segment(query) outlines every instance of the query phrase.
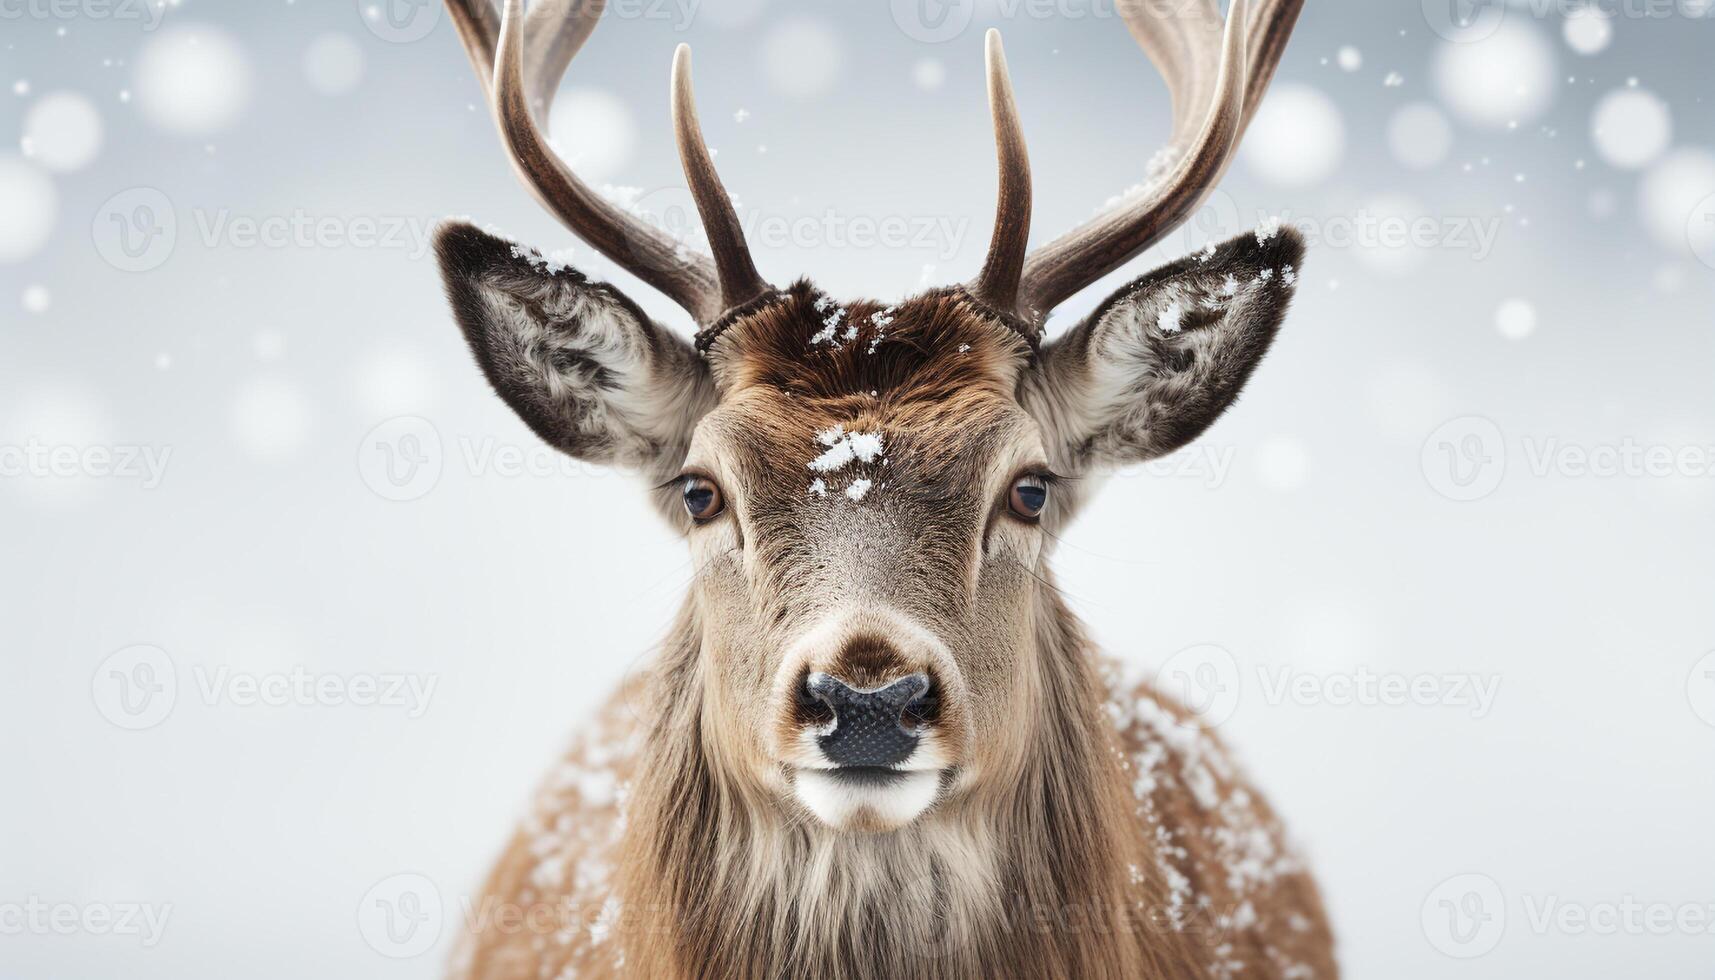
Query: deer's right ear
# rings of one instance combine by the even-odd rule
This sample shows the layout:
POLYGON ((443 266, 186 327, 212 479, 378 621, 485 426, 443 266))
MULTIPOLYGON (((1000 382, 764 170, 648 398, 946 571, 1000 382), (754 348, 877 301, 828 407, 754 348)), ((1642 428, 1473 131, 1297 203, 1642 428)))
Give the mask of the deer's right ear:
POLYGON ((1119 290, 1079 325, 1042 349, 1039 369, 1026 377, 1023 399, 1044 429, 1053 466, 1067 473, 1098 471, 1158 457, 1178 449, 1203 432, 1231 405, 1270 346, 1290 303, 1304 251, 1302 236, 1291 227, 1274 227, 1227 241, 1144 276, 1119 290))
POLYGON ((577 459, 638 469, 653 479, 671 478, 683 461, 696 422, 715 404, 717 396, 707 365, 690 344, 651 321, 640 308, 611 285, 591 281, 572 268, 544 260, 539 253, 488 234, 467 223, 449 223, 437 230, 435 245, 449 301, 479 365, 498 395, 543 439, 577 459))

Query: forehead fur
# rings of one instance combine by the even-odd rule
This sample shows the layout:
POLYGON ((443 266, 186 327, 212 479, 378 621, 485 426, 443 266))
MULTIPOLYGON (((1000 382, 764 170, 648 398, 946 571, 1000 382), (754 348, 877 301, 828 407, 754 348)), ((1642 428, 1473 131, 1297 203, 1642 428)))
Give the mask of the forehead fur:
POLYGON ((765 527, 766 537, 784 546, 815 525, 817 534, 829 531, 811 517, 918 515, 912 526, 943 528, 961 538, 977 501, 968 491, 997 461, 996 450, 1032 426, 1016 398, 1019 376, 1032 353, 1023 337, 958 290, 937 291, 889 306, 871 302, 839 303, 801 282, 764 307, 738 319, 714 341, 708 353, 722 390, 721 404, 704 421, 705 432, 718 433, 726 466, 744 475, 753 519, 765 524, 778 515, 780 527, 765 527), (871 442, 853 443, 848 457, 837 444, 848 435, 871 442))
POLYGON ((808 399, 881 398, 898 405, 911 401, 940 402, 976 393, 1012 397, 1020 372, 1031 356, 1031 347, 1017 331, 959 289, 936 290, 889 306, 870 301, 839 303, 804 280, 753 310, 739 312, 728 325, 718 325, 699 340, 706 348, 723 394, 757 386, 808 399))

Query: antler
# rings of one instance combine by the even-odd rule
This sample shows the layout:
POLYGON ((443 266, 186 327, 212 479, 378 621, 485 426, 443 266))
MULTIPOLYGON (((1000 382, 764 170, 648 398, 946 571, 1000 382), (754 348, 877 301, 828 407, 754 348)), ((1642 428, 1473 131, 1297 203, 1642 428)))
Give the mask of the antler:
POLYGON ((701 325, 709 325, 725 311, 771 290, 753 266, 735 212, 716 175, 698 127, 690 91, 688 50, 682 46, 675 57, 672 90, 676 134, 690 189, 714 252, 714 260, 690 251, 672 237, 613 204, 580 180, 548 146, 542 128, 561 77, 601 16, 607 0, 537 0, 526 17, 522 0, 505 0, 499 18, 489 0, 448 0, 448 8, 474 69, 482 81, 515 171, 540 202, 585 242, 685 308, 701 325))
MULTIPOLYGON (((1304 0, 1256 0, 1254 14, 1247 16, 1248 0, 1231 0, 1224 23, 1214 0, 1119 0, 1116 6, 1136 40, 1169 83, 1175 121, 1169 147, 1152 162, 1150 178, 1136 199, 1081 226, 1030 253, 1024 260, 1013 303, 1001 307, 1018 312, 1028 323, 1039 325, 1056 305, 1148 248, 1188 218, 1214 188, 1231 161, 1241 135, 1266 90, 1304 0)), ((972 288, 979 296, 1005 297, 1008 288, 990 281, 990 272, 1004 266, 994 257, 1023 250, 1028 228, 1028 190, 1024 194, 1026 217, 1022 222, 997 220, 996 236, 982 274, 972 288), (1011 237, 1001 242, 1003 225, 1011 237)), ((1005 112, 995 109, 997 144, 1013 141, 1017 124, 997 40, 990 40, 991 99, 1002 90, 1008 104, 1005 112), (994 81, 996 61, 1002 78, 994 81)), ((1007 168, 1014 169, 1013 180, 1029 180, 1021 142, 1015 153, 1002 148, 1002 218, 1009 208, 1007 168)))
POLYGON ((989 99, 995 134, 999 176, 996 218, 988 254, 977 279, 969 288, 973 295, 995 309, 1010 311, 1016 308, 1021 272, 1024 266, 1031 214, 1032 190, 1027 150, 1018 116, 999 31, 991 28, 985 36, 985 63, 989 99))

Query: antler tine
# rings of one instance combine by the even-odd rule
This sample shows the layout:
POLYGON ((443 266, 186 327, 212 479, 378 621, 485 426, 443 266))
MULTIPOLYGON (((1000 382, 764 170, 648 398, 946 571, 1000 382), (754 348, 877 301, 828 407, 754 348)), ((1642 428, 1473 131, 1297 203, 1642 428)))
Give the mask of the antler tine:
POLYGON ((498 12, 490 0, 447 0, 447 8, 466 53, 483 88, 486 100, 492 105, 492 94, 494 70, 494 58, 500 30, 500 20, 498 12))
POLYGON ((989 250, 977 280, 969 287, 972 294, 993 308, 1008 311, 1015 310, 1028 241, 1032 202, 1032 189, 1027 148, 1022 132, 999 31, 991 28, 985 36, 985 63, 989 101, 994 124, 999 176, 996 217, 989 250))
POLYGON ((505 0, 498 23, 489 0, 447 0, 465 49, 489 96, 501 135, 514 169, 536 198, 586 243, 686 309, 699 324, 708 325, 724 312, 715 265, 709 258, 691 252, 667 234, 614 205, 587 186, 553 153, 536 119, 546 114, 561 73, 588 35, 604 5, 603 0, 546 0, 525 18, 522 0, 505 0), (540 53, 552 70, 525 75, 525 49, 540 53), (531 28, 556 35, 525 40, 526 20, 531 28))
MULTIPOLYGON (((595 28, 605 10, 606 0, 539 0, 529 8, 524 20, 526 82, 530 103, 539 123, 545 123, 559 84, 570 62, 595 28)), ((448 9, 487 96, 492 104, 494 60, 501 29, 501 17, 490 0, 448 0, 448 9)))
POLYGON ((1174 16, 1147 13, 1145 0, 1124 0, 1118 5, 1133 36, 1168 81, 1175 113, 1171 149, 1177 157, 1163 156, 1165 172, 1155 176, 1138 199, 1066 233, 1027 256, 1020 288, 1020 314, 1039 324, 1054 306, 1148 248, 1195 212, 1229 166, 1239 138, 1265 92, 1304 0, 1258 0, 1255 17, 1248 16, 1248 0, 1231 0, 1224 26, 1212 0, 1196 0, 1174 16))
POLYGON ((723 306, 730 309, 773 289, 756 270, 744 238, 742 229, 730 198, 720 180, 701 132, 692 86, 690 45, 680 43, 675 52, 671 77, 672 113, 676 140, 684 173, 715 258, 723 306))
POLYGON ((570 63, 600 21, 608 0, 537 0, 529 8, 524 21, 524 58, 528 100, 537 113, 538 123, 545 123, 561 81, 570 63))

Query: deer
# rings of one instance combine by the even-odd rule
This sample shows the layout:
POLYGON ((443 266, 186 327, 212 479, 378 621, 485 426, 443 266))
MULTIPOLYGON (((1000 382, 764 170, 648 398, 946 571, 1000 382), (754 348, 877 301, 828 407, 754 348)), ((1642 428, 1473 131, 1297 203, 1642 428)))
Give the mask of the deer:
POLYGON ((899 977, 1330 978, 1338 975, 1331 931, 1313 876, 1276 815, 1208 724, 1152 682, 1132 680, 1091 642, 1048 567, 1056 541, 1107 473, 1175 451, 1203 433, 1236 399, 1272 343, 1291 302, 1305 248, 1301 233, 1274 221, 1134 279, 1054 338, 1044 337, 1050 311, 1181 226, 1220 181, 1281 57, 1303 0, 1180 0, 1115 8, 1170 88, 1173 132, 1140 188, 1073 230, 1030 250, 1032 182, 1022 126, 999 33, 985 35, 986 86, 998 159, 998 205, 988 251, 974 279, 891 302, 831 298, 805 278, 780 289, 759 275, 697 119, 688 46, 676 48, 668 91, 677 149, 708 247, 697 250, 582 181, 548 145, 545 120, 562 75, 600 18, 603 0, 448 0, 517 177, 579 239, 684 309, 697 327, 690 339, 655 321, 616 287, 462 220, 438 227, 434 246, 450 308, 486 381, 538 437, 576 459, 637 474, 693 559, 688 593, 646 669, 628 677, 571 740, 467 912, 451 975, 483 980, 583 977, 899 977))

